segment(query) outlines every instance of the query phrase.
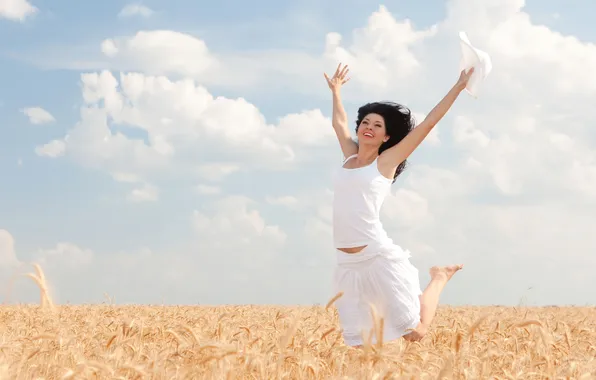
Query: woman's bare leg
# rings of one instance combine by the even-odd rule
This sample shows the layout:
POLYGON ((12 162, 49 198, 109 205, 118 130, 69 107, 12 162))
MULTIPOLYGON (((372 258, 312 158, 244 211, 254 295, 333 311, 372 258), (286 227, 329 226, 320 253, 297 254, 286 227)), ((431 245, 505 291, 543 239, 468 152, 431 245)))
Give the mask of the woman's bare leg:
POLYGON ((421 296, 420 297, 421 308, 420 313, 420 322, 415 330, 404 336, 405 340, 416 341, 422 339, 428 330, 436 313, 439 302, 440 295, 448 281, 452 278, 455 273, 463 268, 462 264, 443 267, 439 267, 435 266, 430 269, 431 280, 421 296))

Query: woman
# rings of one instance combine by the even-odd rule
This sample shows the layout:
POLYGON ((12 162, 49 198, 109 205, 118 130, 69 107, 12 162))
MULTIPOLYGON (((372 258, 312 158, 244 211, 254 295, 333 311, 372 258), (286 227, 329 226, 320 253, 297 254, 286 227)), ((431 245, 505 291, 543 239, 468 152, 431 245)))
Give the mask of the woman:
MULTIPOLYGON (((410 341, 423 339, 436 313, 440 294, 448 281, 463 265, 430 268, 431 280, 424 292, 420 290, 418 271, 409 261, 410 253, 394 243, 385 232, 379 218, 380 208, 395 179, 405 168, 406 160, 447 112, 466 85, 474 70, 462 71, 458 80, 448 93, 418 126, 414 127, 414 121, 409 110, 405 107, 394 103, 369 103, 359 109, 356 123, 357 143, 351 138, 347 122, 347 116, 341 102, 340 89, 349 79, 347 65, 342 68, 340 62, 332 78, 324 74, 333 95, 333 112, 332 123, 345 158, 334 179, 333 232, 337 256, 335 279, 336 292, 344 293, 336 302, 345 344, 360 347, 370 335, 375 323, 371 317, 375 314, 377 320, 383 319, 383 341, 387 342, 402 337, 410 341)), ((377 340, 373 333, 371 343, 377 340)))

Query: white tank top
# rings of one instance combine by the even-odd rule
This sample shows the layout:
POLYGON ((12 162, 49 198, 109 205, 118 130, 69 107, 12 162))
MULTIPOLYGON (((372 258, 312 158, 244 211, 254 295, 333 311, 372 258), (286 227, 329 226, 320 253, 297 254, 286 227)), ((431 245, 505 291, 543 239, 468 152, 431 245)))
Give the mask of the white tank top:
POLYGON ((370 165, 353 169, 347 169, 343 167, 346 162, 357 155, 352 155, 345 160, 334 176, 333 219, 333 226, 334 244, 336 248, 350 248, 373 244, 380 245, 391 242, 380 221, 380 209, 387 195, 390 191, 392 180, 385 177, 379 172, 376 158, 370 165))

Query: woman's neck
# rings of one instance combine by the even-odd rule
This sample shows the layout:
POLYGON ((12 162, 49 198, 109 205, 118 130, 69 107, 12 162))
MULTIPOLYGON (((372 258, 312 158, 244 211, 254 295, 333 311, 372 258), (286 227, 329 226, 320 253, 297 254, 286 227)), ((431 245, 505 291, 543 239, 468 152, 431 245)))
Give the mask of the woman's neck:
POLYGON ((378 148, 374 147, 363 146, 359 146, 357 157, 358 162, 367 163, 374 161, 378 156, 378 148))

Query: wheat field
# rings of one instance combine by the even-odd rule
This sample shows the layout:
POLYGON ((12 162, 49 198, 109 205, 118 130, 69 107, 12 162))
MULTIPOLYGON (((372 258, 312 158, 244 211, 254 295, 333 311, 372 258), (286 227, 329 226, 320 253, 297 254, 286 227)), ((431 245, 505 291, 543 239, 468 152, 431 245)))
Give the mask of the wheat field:
POLYGON ((40 305, 5 305, 1 306, 0 379, 321 379, 590 379, 596 376, 596 308, 564 307, 527 308, 489 307, 440 307, 431 332, 420 342, 400 341, 367 346, 361 350, 346 347, 341 339, 336 311, 333 305, 304 307, 262 306, 180 306, 54 305, 48 296, 42 273, 38 268, 37 273, 28 275, 40 285, 41 295, 40 305))

